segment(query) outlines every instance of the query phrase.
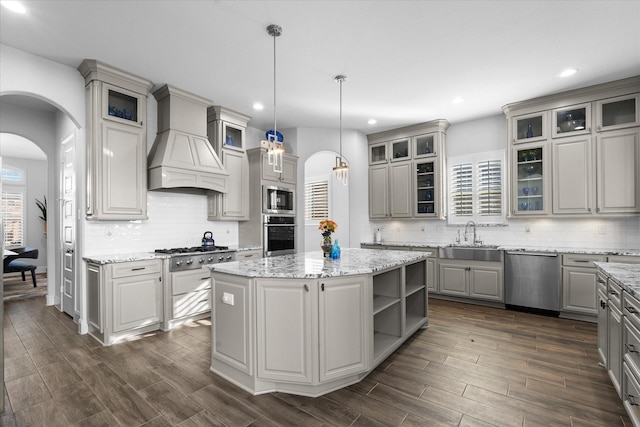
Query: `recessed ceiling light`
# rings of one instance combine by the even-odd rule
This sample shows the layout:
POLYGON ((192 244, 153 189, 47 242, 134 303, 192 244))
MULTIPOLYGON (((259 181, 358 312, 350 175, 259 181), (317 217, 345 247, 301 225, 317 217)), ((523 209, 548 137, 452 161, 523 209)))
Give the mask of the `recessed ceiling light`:
POLYGON ((460 97, 457 97, 452 100, 452 104, 459 104, 464 102, 464 99, 460 97))
POLYGON ((257 110, 262 110, 264 109, 264 105, 260 103, 254 103, 253 106, 254 109, 257 110))
POLYGON ((376 124, 377 122, 377 120, 372 118, 373 119, 369 119, 367 123, 370 125, 376 124))
POLYGON ((3 0, 4 1, 0 1, 0 4, 6 8, 14 12, 22 14, 26 13, 26 9, 22 4, 17 1, 3 0))
POLYGON ((561 77, 568 77, 573 75, 579 70, 575 68, 570 68, 563 71, 558 75, 561 77))

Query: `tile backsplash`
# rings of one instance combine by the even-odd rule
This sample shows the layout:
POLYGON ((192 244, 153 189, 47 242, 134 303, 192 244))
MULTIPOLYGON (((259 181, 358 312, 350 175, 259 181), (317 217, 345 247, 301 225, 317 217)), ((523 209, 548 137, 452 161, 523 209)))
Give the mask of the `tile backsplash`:
MULTIPOLYGON (((567 219, 525 219, 510 220, 506 226, 477 226, 477 234, 484 244, 506 246, 593 249, 640 250, 640 217, 630 217, 628 218, 567 219)), ((454 244, 459 231, 463 236, 465 226, 450 226, 444 221, 377 221, 369 223, 368 229, 363 232, 363 241, 372 242, 376 228, 381 228, 382 241, 454 244)), ((469 240, 473 240, 472 233, 468 233, 469 240)))
POLYGON ((227 246, 238 245, 238 226, 236 221, 207 221, 207 197, 203 195, 182 194, 178 193, 150 191, 147 195, 149 219, 142 221, 86 221, 85 232, 86 240, 85 255, 93 255, 114 254, 151 251, 162 248, 185 247, 200 246, 203 235, 207 230, 212 232, 216 245, 227 246))

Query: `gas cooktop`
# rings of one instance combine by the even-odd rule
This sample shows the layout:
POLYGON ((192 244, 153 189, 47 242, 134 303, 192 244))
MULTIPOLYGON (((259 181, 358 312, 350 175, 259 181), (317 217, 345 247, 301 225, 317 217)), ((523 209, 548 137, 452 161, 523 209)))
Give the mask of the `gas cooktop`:
POLYGON ((201 246, 196 246, 194 247, 171 248, 169 249, 156 249, 154 253, 167 254, 187 254, 207 252, 211 252, 224 251, 230 248, 227 246, 209 246, 205 247, 201 246))

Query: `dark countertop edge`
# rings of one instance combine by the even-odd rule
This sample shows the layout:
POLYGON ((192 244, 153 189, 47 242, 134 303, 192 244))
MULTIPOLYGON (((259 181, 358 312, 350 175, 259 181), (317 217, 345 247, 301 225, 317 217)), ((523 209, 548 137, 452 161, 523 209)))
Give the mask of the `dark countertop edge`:
MULTIPOLYGON (((528 251, 579 254, 607 255, 628 256, 640 256, 640 249, 590 249, 568 248, 552 248, 546 247, 501 245, 494 245, 500 250, 513 251, 528 251)), ((361 245, 375 246, 398 247, 423 248, 441 248, 453 246, 468 247, 474 247, 471 245, 457 245, 449 243, 400 242, 394 241, 386 242, 361 242, 361 245)), ((483 247, 481 245, 477 247, 483 247)))

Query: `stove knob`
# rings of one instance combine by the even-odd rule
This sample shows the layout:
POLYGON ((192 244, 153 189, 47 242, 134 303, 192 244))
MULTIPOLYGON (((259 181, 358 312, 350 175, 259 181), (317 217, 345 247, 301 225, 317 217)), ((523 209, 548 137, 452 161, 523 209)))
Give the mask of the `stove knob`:
POLYGON ((179 261, 179 260, 175 262, 175 265, 179 267, 180 266, 183 264, 183 261, 179 261))
POLYGON ((199 261, 200 264, 202 264, 206 261, 205 260, 204 258, 200 258, 199 261))
POLYGON ((230 255, 229 255, 225 258, 229 261, 233 260, 232 259, 232 256, 230 255))
POLYGON ((214 258, 213 257, 209 257, 207 260, 208 263, 212 263, 214 262, 214 258))
POLYGON ((187 265, 191 265, 193 262, 193 260, 191 259, 187 260, 186 263, 187 265))
POLYGON ((223 256, 219 256, 218 260, 219 262, 223 262, 224 261, 224 257, 223 256))

